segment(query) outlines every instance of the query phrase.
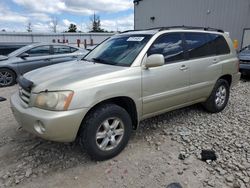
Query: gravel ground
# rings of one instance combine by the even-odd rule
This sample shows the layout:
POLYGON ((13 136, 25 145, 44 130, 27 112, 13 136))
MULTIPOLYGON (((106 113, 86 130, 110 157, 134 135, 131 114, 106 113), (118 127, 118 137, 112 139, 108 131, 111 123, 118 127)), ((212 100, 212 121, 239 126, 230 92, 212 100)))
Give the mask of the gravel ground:
POLYGON ((66 144, 51 142, 42 140, 31 135, 18 128, 17 122, 14 119, 9 107, 9 99, 12 93, 17 90, 17 86, 0 89, 0 96, 8 98, 8 101, 0 102, 0 188, 17 186, 26 188, 33 187, 122 187, 164 187, 173 182, 179 182, 184 188, 219 187, 250 188, 250 83, 249 78, 248 80, 242 80, 236 87, 232 89, 229 105, 222 113, 214 114, 210 114, 206 112, 198 105, 193 106, 168 113, 141 122, 140 129, 134 133, 128 146, 120 155, 108 161, 100 162, 94 162, 89 159, 85 152, 80 149, 76 143, 66 144), (215 151, 218 157, 216 161, 201 161, 200 153, 202 149, 211 149, 215 151))

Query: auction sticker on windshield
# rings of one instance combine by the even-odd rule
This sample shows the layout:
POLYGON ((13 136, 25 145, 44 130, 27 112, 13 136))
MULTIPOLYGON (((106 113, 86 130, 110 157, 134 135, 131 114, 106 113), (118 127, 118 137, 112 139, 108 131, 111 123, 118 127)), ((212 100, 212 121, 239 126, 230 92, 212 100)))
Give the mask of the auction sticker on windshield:
POLYGON ((143 37, 130 37, 126 40, 129 41, 135 41, 139 42, 143 40, 145 38, 143 37))

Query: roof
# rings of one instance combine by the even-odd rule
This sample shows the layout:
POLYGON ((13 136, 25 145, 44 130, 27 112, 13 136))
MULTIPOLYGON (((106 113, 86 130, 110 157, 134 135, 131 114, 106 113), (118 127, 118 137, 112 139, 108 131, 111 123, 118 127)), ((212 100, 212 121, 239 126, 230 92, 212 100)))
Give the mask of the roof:
POLYGON ((123 34, 127 33, 132 34, 156 34, 158 32, 166 30, 193 30, 210 31, 224 33, 224 31, 220 29, 213 28, 207 27, 202 27, 186 26, 171 26, 167 27, 163 27, 153 28, 142 30, 130 30, 122 32, 120 33, 123 34))

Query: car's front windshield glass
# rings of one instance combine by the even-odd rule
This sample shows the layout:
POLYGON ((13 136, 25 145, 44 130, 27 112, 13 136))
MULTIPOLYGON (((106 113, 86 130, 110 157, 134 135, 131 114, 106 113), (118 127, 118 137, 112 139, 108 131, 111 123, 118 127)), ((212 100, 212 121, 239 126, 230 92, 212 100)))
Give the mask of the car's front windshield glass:
POLYGON ((150 39, 152 35, 118 35, 120 36, 115 36, 107 40, 98 46, 86 56, 85 56, 83 60, 92 61, 98 63, 108 64, 112 65, 123 66, 130 66, 133 62, 137 56, 149 40, 150 39))
POLYGON ((249 54, 250 50, 250 45, 248 46, 247 46, 241 50, 243 51, 241 52, 248 52, 249 54))
POLYGON ((30 49, 32 46, 33 45, 29 45, 25 46, 14 51, 7 55, 10 57, 12 57, 16 56, 21 55, 21 53, 25 51, 30 49))

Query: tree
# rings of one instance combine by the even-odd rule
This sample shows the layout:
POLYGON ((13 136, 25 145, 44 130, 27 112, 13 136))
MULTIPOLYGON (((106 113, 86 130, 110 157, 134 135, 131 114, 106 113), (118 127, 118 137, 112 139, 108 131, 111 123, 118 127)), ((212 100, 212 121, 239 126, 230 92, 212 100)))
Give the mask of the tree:
POLYGON ((3 32, 6 32, 6 30, 4 29, 0 30, 3 32))
POLYGON ((49 24, 50 27, 55 34, 57 31, 58 21, 57 17, 55 17, 52 19, 51 20, 49 24))
POLYGON ((29 22, 26 27, 27 32, 32 32, 32 26, 31 22, 29 22))
POLYGON ((98 16, 96 16, 95 12, 94 14, 91 18, 90 16, 91 24, 92 27, 90 32, 104 32, 103 28, 102 30, 101 28, 101 24, 100 17, 98 16))
POLYGON ((76 32, 77 28, 77 26, 76 25, 71 23, 68 29, 68 32, 76 32))

